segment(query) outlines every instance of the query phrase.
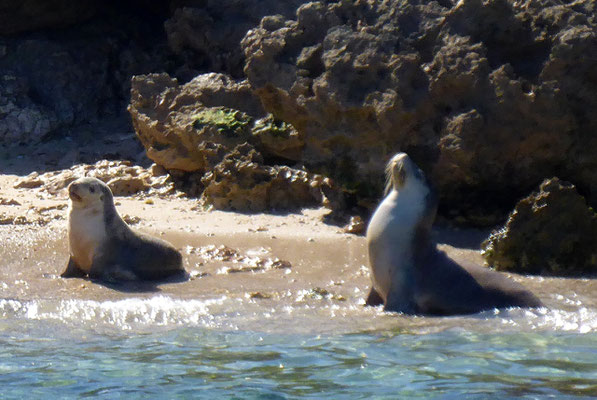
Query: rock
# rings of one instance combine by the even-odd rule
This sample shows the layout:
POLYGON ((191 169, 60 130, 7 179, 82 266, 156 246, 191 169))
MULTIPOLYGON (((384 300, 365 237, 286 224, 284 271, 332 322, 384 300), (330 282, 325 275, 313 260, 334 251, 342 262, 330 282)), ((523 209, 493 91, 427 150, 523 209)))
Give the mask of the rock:
POLYGON ((305 207, 311 207, 321 205, 324 201, 324 196, 320 187, 324 185, 323 177, 285 166, 269 166, 263 165, 263 157, 251 145, 244 144, 236 147, 229 155, 211 171, 206 173, 202 180, 205 189, 202 194, 201 201, 218 209, 246 212, 261 212, 269 210, 295 210, 305 207))
POLYGON ((186 84, 181 85, 167 74, 153 74, 133 78, 132 99, 129 108, 137 135, 146 149, 148 157, 168 171, 176 182, 179 189, 191 196, 201 196, 204 203, 219 209, 232 209, 240 211, 264 211, 274 209, 294 209, 322 204, 331 205, 330 198, 336 205, 341 197, 327 180, 290 167, 273 165, 280 162, 295 164, 301 157, 304 145, 300 135, 291 125, 265 114, 258 99, 253 93, 246 81, 236 81, 225 75, 212 73, 198 76, 186 84))
POLYGON ((251 131, 257 140, 257 145, 263 153, 265 158, 281 158, 290 161, 297 161, 301 159, 304 143, 300 135, 293 126, 282 121, 278 120, 269 115, 256 121, 251 131))
POLYGON ((339 294, 330 291, 324 288, 320 287, 314 287, 307 290, 301 290, 297 297, 297 301, 301 302, 306 299, 327 300, 342 301, 346 301, 345 297, 339 294))
POLYGON ((0 225, 23 225, 34 224, 45 225, 48 221, 42 218, 39 218, 35 220, 30 219, 26 216, 15 216, 7 215, 3 213, 0 213, 0 225))
POLYGON ((255 292, 251 292, 247 294, 247 297, 251 299, 269 299, 273 297, 273 295, 269 293, 255 292))
POLYGON ((258 100, 252 93, 246 82, 236 82, 226 76, 218 74, 201 75, 185 85, 179 85, 176 79, 171 78, 166 74, 152 74, 144 76, 135 76, 132 81, 130 112, 136 133, 146 149, 148 158, 167 169, 203 173, 211 169, 222 160, 225 154, 237 145, 252 139, 251 129, 254 117, 241 110, 263 115, 258 100))
POLYGON ((86 164, 74 166, 66 170, 49 172, 42 174, 35 172, 17 182, 14 188, 37 188, 52 195, 57 195, 63 192, 72 181, 84 176, 90 176, 100 179, 108 185, 115 196, 125 196, 150 191, 159 195, 171 193, 175 190, 172 181, 168 176, 155 176, 150 169, 132 165, 128 162, 102 160, 92 165, 86 164))
POLYGON ((195 71, 213 71, 224 72, 238 78, 243 76, 243 70, 244 56, 239 44, 241 39, 249 29, 258 25, 261 18, 267 15, 282 15, 286 17, 292 16, 298 6, 306 0, 287 0, 283 1, 271 0, 221 0, 219 1, 187 1, 185 6, 176 9, 170 19, 165 22, 165 27, 170 47, 178 56, 182 57, 187 67, 195 71))
MULTIPOLYGON (((418 85, 424 90, 425 81, 420 79, 409 81, 411 77, 425 77, 418 66, 420 60, 408 54, 393 54, 400 41, 399 30, 387 17, 381 18, 384 12, 390 13, 394 4, 382 10, 377 6, 345 2, 326 5, 320 1, 303 5, 298 9, 296 21, 287 21, 273 29, 265 18, 260 27, 248 32, 242 43, 247 59, 245 70, 250 82, 267 110, 277 118, 291 123, 304 138, 306 143, 302 161, 308 166, 328 172, 349 190, 358 190, 360 196, 376 196, 381 192, 384 157, 388 154, 388 141, 396 142, 413 119, 413 110, 403 110, 397 89, 405 94, 418 92, 419 88, 409 86, 418 85), (398 74, 398 66, 407 74, 398 74)), ((417 98, 407 100, 416 103, 417 98)), ((421 6, 420 15, 426 7, 421 6)))
POLYGON ((573 179, 594 207, 597 203, 597 160, 591 156, 597 149, 597 140, 591 132, 597 131, 597 71, 591 58, 582 55, 597 53, 597 25, 594 1, 583 0, 568 4, 553 0, 526 0, 518 3, 510 0, 463 0, 458 2, 406 0, 378 2, 313 2, 300 6, 294 19, 268 17, 246 34, 241 43, 246 58, 245 71, 250 84, 272 117, 293 125, 304 144, 301 162, 309 169, 330 176, 357 198, 358 204, 368 208, 382 193, 384 164, 395 151, 406 151, 440 189, 440 213, 472 224, 489 226, 504 218, 517 200, 543 180, 547 173, 573 179))
POLYGON ((542 274, 563 276, 597 274, 597 215, 592 208, 588 207, 585 198, 580 195, 573 184, 555 178, 544 180, 538 191, 519 201, 503 227, 492 232, 488 239, 482 244, 483 249, 482 253, 487 263, 499 270, 530 274, 542 274))
POLYGON ((83 0, 79 1, 59 0, 4 0, 0 6, 0 35, 14 34, 20 32, 43 28, 61 28, 76 23, 84 21, 96 13, 97 9, 101 4, 95 0, 83 0))
POLYGON ((363 220, 360 216, 351 216, 350 220, 349 221, 343 229, 344 234, 345 233, 351 233, 357 235, 361 235, 365 234, 367 227, 366 223, 363 220))
POLYGON ((224 267, 219 270, 218 274, 224 274, 244 272, 255 272, 272 270, 277 269, 291 269, 293 265, 289 262, 278 258, 263 257, 255 255, 242 254, 237 250, 221 245, 219 246, 209 245, 197 248, 189 246, 186 248, 187 254, 196 254, 206 262, 211 262, 215 261, 224 262, 231 262, 236 267, 224 267))
POLYGON ((128 225, 133 225, 138 224, 141 220, 141 218, 137 216, 132 216, 128 214, 124 214, 123 213, 122 218, 128 225))
POLYGON ((0 77, 0 143, 15 144, 29 142, 37 143, 50 132, 57 127, 58 120, 53 111, 42 105, 36 104, 29 96, 29 88, 26 80, 12 75, 4 75, 0 77))
POLYGON ((21 203, 14 199, 8 199, 1 197, 0 198, 0 205, 5 206, 17 206, 21 205, 21 203))
MULTIPOLYGON (((407 151, 440 190, 440 215, 467 224, 490 225, 502 220, 520 197, 530 192, 546 176, 557 175, 574 182, 593 207, 597 206, 597 136, 597 69, 590 55, 597 52, 597 14, 593 0, 490 0, 432 1, 412 0, 315 2, 262 0, 170 0, 162 3, 143 0, 104 3, 88 0, 73 3, 62 0, 7 1, 0 9, 0 145, 26 144, 36 147, 53 138, 85 143, 130 129, 123 108, 128 99, 130 76, 165 70, 169 75, 148 75, 134 80, 130 116, 151 157, 171 174, 189 180, 192 194, 203 191, 202 175, 220 163, 236 146, 248 141, 264 157, 264 165, 298 165, 331 178, 350 195, 350 206, 371 209, 382 194, 384 163, 396 151, 407 151), (223 127, 213 117, 236 124, 237 138, 222 136, 223 127), (113 120, 115 129, 100 130, 97 126, 113 120), (196 129, 194 116, 208 122, 196 129), (228 73, 199 75, 209 70, 228 73)), ((63 161, 95 162, 75 153, 63 161)))
POLYGON ((15 183, 14 188, 21 189, 28 189, 37 188, 43 185, 44 181, 40 177, 38 172, 32 172, 32 173, 23 178, 20 179, 15 183))
POLYGON ((151 170, 152 176, 156 177, 163 176, 167 174, 167 170, 162 166, 158 165, 154 163, 155 164, 152 164, 150 168, 151 170))
POLYGON ((80 43, 71 43, 46 39, 17 39, 12 42, 7 55, 0 59, 0 68, 10 74, 4 77, 14 77, 23 88, 7 98, 9 102, 17 106, 18 111, 12 110, 12 114, 19 112, 18 119, 13 120, 7 119, 5 128, 4 143, 12 144, 10 139, 15 138, 24 143, 35 144, 55 130, 72 126, 96 118, 100 112, 101 106, 111 95, 108 86, 108 61, 104 52, 99 46, 80 43))
POLYGON ((126 100, 130 91, 130 76, 155 70, 164 70, 169 55, 164 34, 155 29, 156 22, 140 12, 135 16, 126 5, 107 4, 89 0, 77 2, 29 0, 18 2, 10 0, 8 5, 0 5, 0 33, 15 33, 10 36, 0 36, 0 144, 7 146, 17 144, 37 145, 42 139, 63 137, 69 135, 76 139, 90 131, 89 141, 103 132, 96 128, 110 120, 119 121, 121 132, 130 128, 125 114, 126 100), (84 23, 79 23, 94 14, 99 10, 98 15, 84 23), (22 33, 30 30, 48 28, 44 31, 22 33))
POLYGON ((136 193, 145 191, 149 189, 150 185, 147 180, 140 177, 134 176, 129 177, 120 177, 111 179, 106 182, 110 188, 115 196, 128 196, 136 193))

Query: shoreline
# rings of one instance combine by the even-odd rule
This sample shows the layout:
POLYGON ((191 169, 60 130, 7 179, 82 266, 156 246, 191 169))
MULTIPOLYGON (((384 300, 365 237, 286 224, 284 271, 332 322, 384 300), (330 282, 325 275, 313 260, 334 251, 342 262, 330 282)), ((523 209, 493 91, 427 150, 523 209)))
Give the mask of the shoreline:
MULTIPOLYGON (((21 317, 34 319, 57 318, 77 324, 79 319, 129 325, 129 320, 145 321, 150 327, 164 317, 167 324, 195 324, 222 329, 325 332, 400 331, 423 333, 462 328, 484 331, 495 328, 495 323, 483 323, 488 319, 499 318, 501 329, 512 330, 560 329, 596 330, 593 314, 597 306, 592 280, 505 274, 533 291, 546 305, 547 309, 531 310, 522 309, 491 311, 473 315, 445 318, 410 316, 383 312, 380 307, 363 307, 370 285, 365 237, 344 232, 340 227, 324 224, 321 220, 328 210, 321 208, 281 214, 246 214, 222 211, 207 211, 197 205, 199 201, 175 195, 141 194, 114 198, 118 211, 134 229, 167 239, 182 252, 189 280, 181 282, 135 283, 122 286, 109 286, 83 279, 64 279, 59 277, 69 259, 66 235, 67 199, 66 190, 53 195, 41 189, 15 189, 14 185, 22 176, 1 174, 0 213, 4 222, 0 225, 0 239, 5 244, 0 251, 4 309, 0 310, 6 315, 24 313, 21 317), (10 299, 16 306, 7 305, 10 299)), ((439 247, 454 258, 484 264, 478 246, 484 237, 484 231, 435 226, 432 234, 439 247)))

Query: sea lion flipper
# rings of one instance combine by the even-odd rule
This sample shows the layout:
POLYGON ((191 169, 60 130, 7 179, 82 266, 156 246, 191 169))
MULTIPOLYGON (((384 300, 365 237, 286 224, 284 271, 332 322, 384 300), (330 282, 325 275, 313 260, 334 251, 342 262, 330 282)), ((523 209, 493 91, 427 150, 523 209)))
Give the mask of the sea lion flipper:
POLYGON ((366 300, 365 306, 376 306, 381 305, 384 303, 382 298, 376 290, 372 287, 366 300))
POLYGON ((401 312, 405 314, 414 314, 417 312, 416 305, 413 300, 413 296, 412 293, 404 293, 411 291, 399 290, 395 289, 393 286, 395 286, 393 281, 387 296, 386 301, 384 305, 384 311, 401 312))
POLYGON ((88 276, 92 279, 110 283, 115 283, 138 280, 138 278, 135 274, 128 270, 123 268, 118 265, 113 265, 109 266, 103 265, 91 270, 88 276))
POLYGON ((77 278, 85 277, 86 273, 82 270, 79 267, 75 262, 72 257, 70 257, 67 266, 65 270, 60 276, 63 278, 72 278, 79 277, 77 278))
POLYGON ((101 280, 105 282, 112 283, 118 283, 138 280, 138 277, 132 272, 119 266, 120 265, 116 265, 106 268, 104 268, 101 276, 101 280))
POLYGON ((114 258, 118 258, 118 252, 115 252, 115 249, 107 245, 99 251, 93 260, 89 274, 89 278, 112 283, 126 281, 131 281, 139 278, 131 271, 120 265, 114 258))

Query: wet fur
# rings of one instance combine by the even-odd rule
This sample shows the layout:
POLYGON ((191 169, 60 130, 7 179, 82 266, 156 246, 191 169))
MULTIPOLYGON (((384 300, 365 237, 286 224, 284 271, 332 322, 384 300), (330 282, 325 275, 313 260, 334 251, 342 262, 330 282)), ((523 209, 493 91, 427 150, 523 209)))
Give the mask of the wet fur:
POLYGON ((109 282, 140 280, 162 280, 170 277, 186 274, 182 265, 182 256, 172 245, 163 240, 135 232, 126 224, 118 214, 114 205, 113 196, 107 185, 94 178, 81 178, 69 186, 69 190, 81 195, 85 203, 73 204, 76 200, 72 200, 69 215, 69 248, 71 256, 62 277, 82 277, 86 275, 93 279, 109 282), (101 194, 88 192, 91 186, 100 190, 101 194))
POLYGON ((473 264, 459 264, 437 249, 431 238, 431 230, 437 209, 437 197, 421 170, 402 152, 391 159, 386 169, 387 184, 385 197, 372 216, 367 232, 367 238, 373 285, 366 303, 373 306, 383 304, 385 310, 414 314, 445 315, 476 313, 483 310, 515 306, 528 307, 537 307, 542 305, 536 297, 522 286, 501 274, 473 264), (409 190, 417 192, 409 196, 400 196, 409 190), (418 185, 412 186, 414 180, 418 185))

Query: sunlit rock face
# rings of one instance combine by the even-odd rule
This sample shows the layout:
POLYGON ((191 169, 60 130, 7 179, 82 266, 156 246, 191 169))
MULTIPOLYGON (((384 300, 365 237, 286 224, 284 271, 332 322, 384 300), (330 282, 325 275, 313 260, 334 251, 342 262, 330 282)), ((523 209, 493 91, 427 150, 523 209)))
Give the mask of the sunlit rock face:
POLYGON ((488 264, 492 265, 499 270, 529 274, 541 274, 561 276, 582 275, 592 275, 597 273, 597 215, 592 208, 588 207, 585 200, 576 190, 573 184, 554 178, 544 180, 538 191, 519 201, 503 227, 494 231, 483 244, 483 254, 488 264))
POLYGON ((486 225, 501 220, 516 201, 545 178, 556 174, 574 182, 588 197, 591 204, 597 204, 597 163, 591 155, 597 148, 593 133, 597 128, 597 71, 590 58, 582 55, 597 52, 597 35, 594 5, 591 1, 576 2, 574 6, 555 1, 484 1, 474 0, 433 2, 412 1, 311 3, 300 6, 295 18, 265 17, 258 27, 248 32, 242 43, 246 58, 245 73, 267 110, 277 118, 292 124, 305 139, 304 163, 329 173, 364 199, 381 191, 383 164, 397 150, 408 152, 438 186, 441 196, 440 213, 464 222, 486 225))
MULTIPOLYGON (((267 165, 295 163, 335 180, 351 198, 351 203, 372 210, 383 188, 383 165, 394 152, 406 151, 440 190, 440 215, 462 223, 484 225, 502 222, 515 203, 545 179, 555 175, 574 183, 592 206, 597 205, 597 161, 593 156, 596 146, 597 70, 591 57, 597 50, 595 3, 589 0, 562 3, 556 0, 473 0, 451 1, 393 0, 381 2, 349 1, 174 0, 162 2, 127 0, 122 2, 31 0, 0 5, 0 145, 36 145, 49 139, 69 137, 83 142, 131 131, 127 103, 139 112, 132 117, 137 128, 161 117, 142 122, 141 114, 150 115, 150 105, 141 107, 130 101, 131 76, 167 73, 164 90, 192 82, 187 99, 197 101, 196 87, 202 92, 200 103, 218 113, 244 118, 237 110, 252 118, 237 140, 230 140, 229 149, 248 141, 263 155, 267 165), (257 130, 258 121, 270 115, 266 133, 257 130), (209 85, 215 85, 211 101, 206 101, 209 85), (207 80, 210 72, 228 77, 207 80), (218 85, 239 90, 218 90, 218 85)), ((153 147, 180 170, 215 167, 229 150, 203 149, 210 159, 197 161, 177 150, 171 155, 153 147)), ((197 109, 191 103, 177 103, 177 130, 191 129, 197 109)), ((156 113, 173 106, 167 95, 165 104, 154 104, 156 113)))
POLYGON ((330 203, 323 191, 336 191, 324 177, 285 165, 279 165, 274 161, 282 161, 291 164, 297 163, 301 158, 303 143, 297 132, 291 125, 278 121, 267 115, 246 81, 235 81, 226 75, 213 73, 198 76, 188 83, 181 85, 167 74, 154 74, 134 77, 132 89, 132 101, 129 108, 137 135, 145 147, 148 157, 169 171, 174 180, 190 195, 200 197, 203 204, 219 209, 249 212, 260 212, 270 210, 295 210, 305 207, 326 205, 330 203))
POLYGON ((320 206, 328 202, 324 194, 327 190, 331 189, 329 181, 320 176, 286 166, 270 166, 264 165, 262 156, 249 145, 245 144, 237 147, 229 154, 212 171, 207 173, 202 179, 205 189, 202 195, 202 201, 206 204, 211 205, 218 209, 254 212, 260 212, 268 210, 297 210, 304 207, 311 207, 320 206))

